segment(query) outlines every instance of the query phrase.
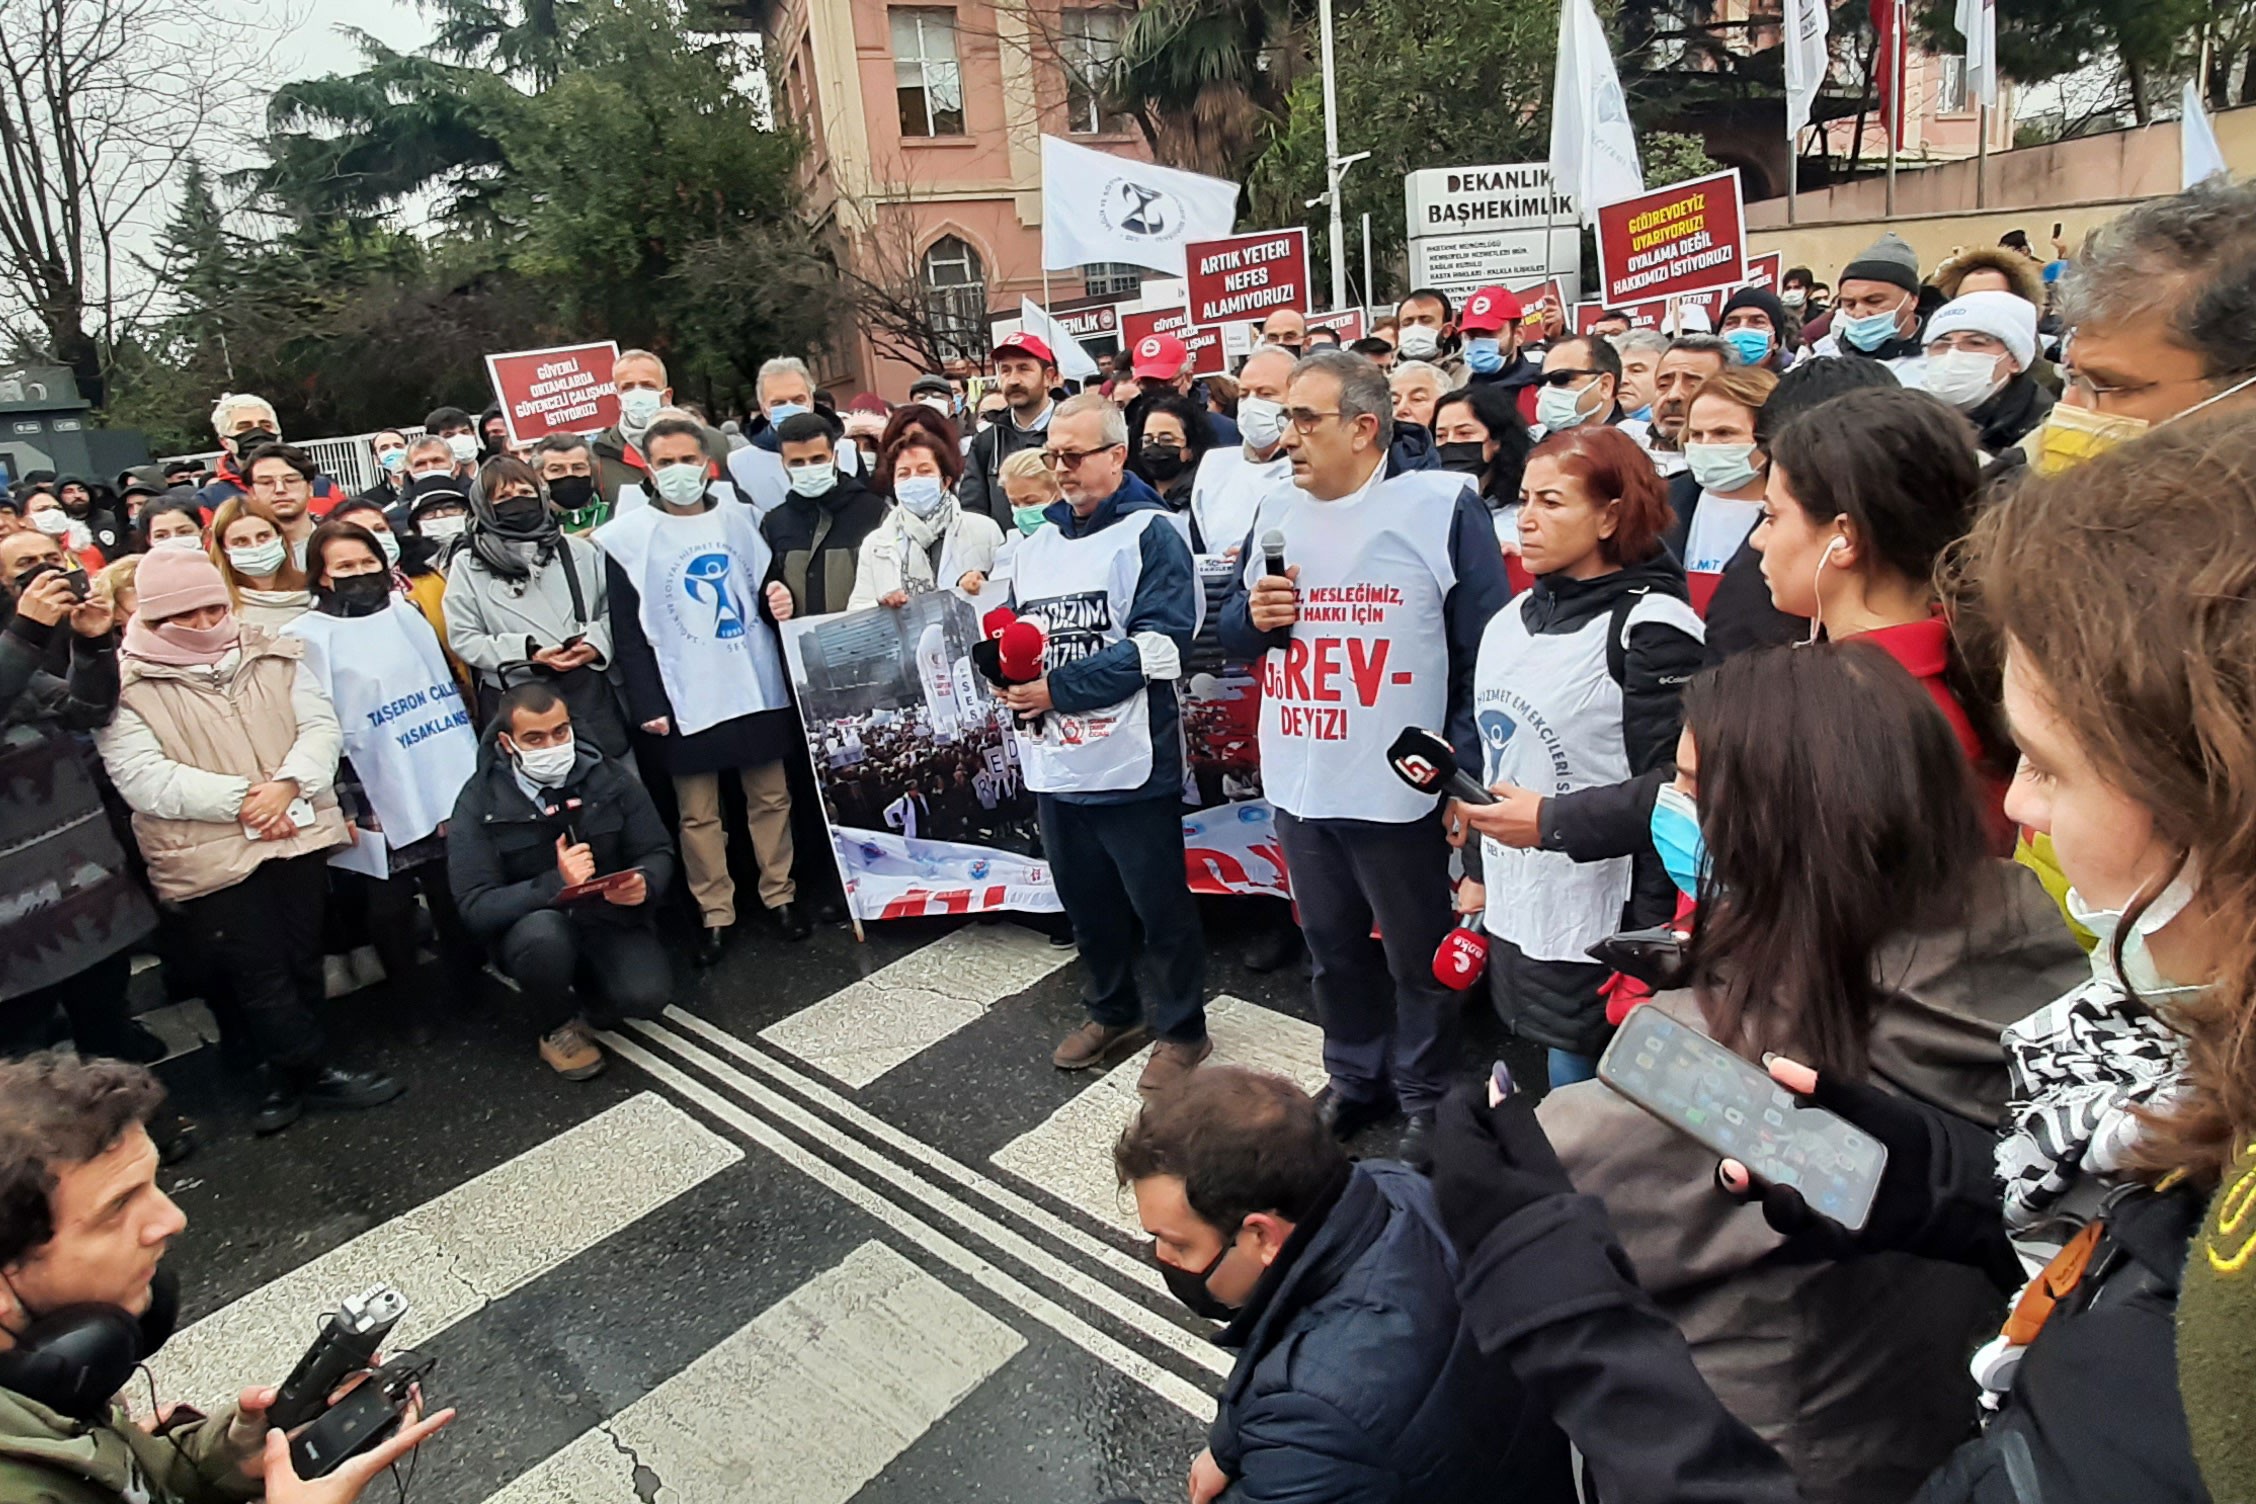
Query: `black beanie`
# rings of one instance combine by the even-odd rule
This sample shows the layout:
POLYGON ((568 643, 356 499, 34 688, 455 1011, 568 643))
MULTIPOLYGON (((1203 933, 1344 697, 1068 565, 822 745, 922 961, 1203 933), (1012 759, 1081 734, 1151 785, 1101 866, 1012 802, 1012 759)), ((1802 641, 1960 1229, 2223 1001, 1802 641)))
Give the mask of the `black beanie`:
POLYGON ((1788 322, 1784 305, 1774 293, 1758 287, 1748 286, 1736 290, 1725 303, 1719 318, 1741 308, 1753 308, 1764 312, 1770 321, 1773 331, 1783 336, 1787 329, 1788 322))

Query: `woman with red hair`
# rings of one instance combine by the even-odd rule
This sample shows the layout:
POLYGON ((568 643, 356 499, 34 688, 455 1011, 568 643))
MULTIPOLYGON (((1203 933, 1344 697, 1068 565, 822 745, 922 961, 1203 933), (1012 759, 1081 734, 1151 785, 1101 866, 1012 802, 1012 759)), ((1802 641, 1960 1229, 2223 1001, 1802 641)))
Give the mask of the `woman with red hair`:
MULTIPOLYGON (((1622 780, 1672 758, 1681 726, 1680 688, 1707 660, 1702 623, 1691 607, 1682 570, 1661 543, 1672 516, 1662 483, 1638 444, 1612 426, 1590 426, 1556 433, 1531 451, 1523 473, 1518 521, 1521 556, 1535 584, 1489 623, 1475 669, 1475 715, 1485 752, 1484 782, 1533 789, 1547 796, 1622 780)), ((1491 812, 1459 803, 1451 817, 1485 839, 1467 844, 1461 911, 1485 910, 1492 998, 1507 1027, 1548 1049, 1552 1085, 1589 1078, 1610 1029, 1601 990, 1610 969, 1587 958, 1587 947, 1623 929, 1666 921, 1673 906, 1674 886, 1652 855, 1579 864, 1562 853, 1511 848, 1484 837, 1491 812)))
MULTIPOLYGON (((962 509, 955 492, 964 472, 963 457, 950 425, 944 434, 914 419, 898 428, 881 451, 878 468, 894 502, 882 521, 862 540, 850 610, 876 605, 901 608, 913 594, 950 588, 976 603, 987 585, 1002 538, 999 526, 987 516, 962 509)), ((948 421, 917 403, 894 415, 896 424, 910 411, 922 411, 946 425, 948 421)))

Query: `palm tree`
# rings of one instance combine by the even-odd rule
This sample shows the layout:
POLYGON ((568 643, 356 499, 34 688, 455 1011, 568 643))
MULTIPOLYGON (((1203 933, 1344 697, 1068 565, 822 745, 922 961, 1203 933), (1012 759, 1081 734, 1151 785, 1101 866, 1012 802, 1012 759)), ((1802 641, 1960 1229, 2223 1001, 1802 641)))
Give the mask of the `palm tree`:
POLYGON ((1156 0, 1135 12, 1105 83, 1114 105, 1133 116, 1158 161, 1239 181, 1288 118, 1291 85, 1304 59, 1308 29, 1287 0, 1156 0))

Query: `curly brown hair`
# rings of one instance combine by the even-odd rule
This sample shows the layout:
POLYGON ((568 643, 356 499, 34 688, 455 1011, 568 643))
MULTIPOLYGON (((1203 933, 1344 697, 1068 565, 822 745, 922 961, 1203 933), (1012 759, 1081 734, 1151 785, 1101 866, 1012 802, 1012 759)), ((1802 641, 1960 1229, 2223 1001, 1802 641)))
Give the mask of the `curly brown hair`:
POLYGON ((164 1088, 146 1068, 113 1059, 86 1059, 54 1050, 0 1063, 0 1266, 14 1262, 54 1237, 51 1199, 61 1168, 93 1160, 115 1146, 132 1128, 145 1127, 164 1100, 164 1088))

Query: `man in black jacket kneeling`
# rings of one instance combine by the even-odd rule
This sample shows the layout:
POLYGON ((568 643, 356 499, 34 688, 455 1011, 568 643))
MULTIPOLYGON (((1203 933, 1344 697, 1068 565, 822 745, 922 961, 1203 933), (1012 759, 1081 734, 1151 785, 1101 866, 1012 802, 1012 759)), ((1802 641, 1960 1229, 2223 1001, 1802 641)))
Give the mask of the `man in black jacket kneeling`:
POLYGON ((457 799, 447 839, 450 887, 464 921, 495 953, 496 963, 532 1003, 541 1028, 540 1057, 567 1080, 584 1080, 602 1071, 605 1058, 590 1032, 588 1017, 649 1016, 664 1008, 670 992, 670 967, 656 932, 655 908, 673 874, 670 836, 643 785, 621 766, 573 737, 569 708, 549 684, 535 681, 509 689, 482 741, 478 769, 457 799), (598 891, 559 902, 566 891, 599 878, 615 879, 598 891), (591 982, 594 998, 579 989, 591 982))

